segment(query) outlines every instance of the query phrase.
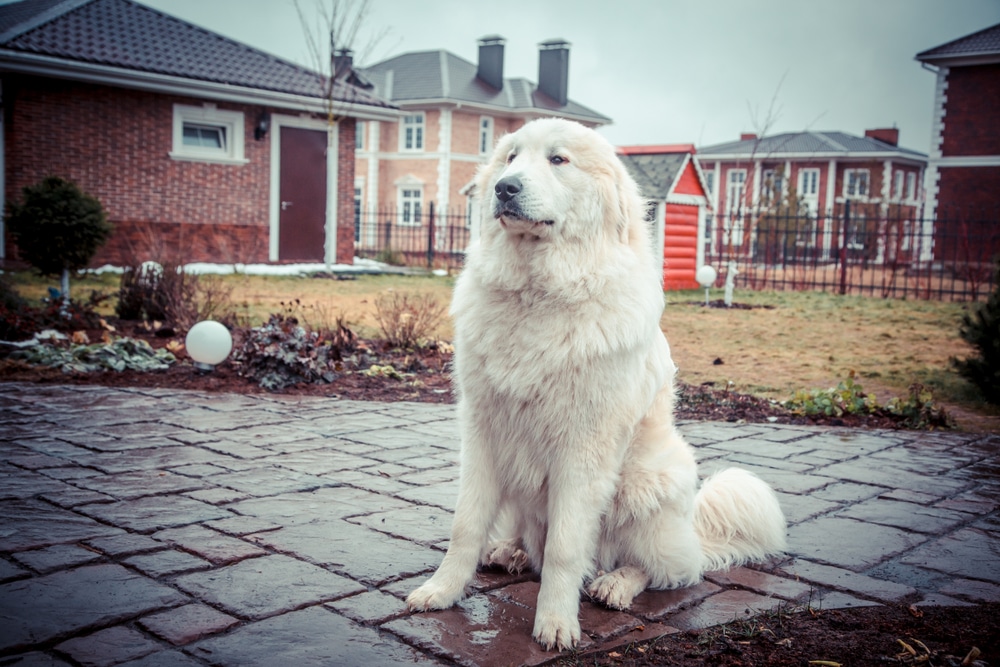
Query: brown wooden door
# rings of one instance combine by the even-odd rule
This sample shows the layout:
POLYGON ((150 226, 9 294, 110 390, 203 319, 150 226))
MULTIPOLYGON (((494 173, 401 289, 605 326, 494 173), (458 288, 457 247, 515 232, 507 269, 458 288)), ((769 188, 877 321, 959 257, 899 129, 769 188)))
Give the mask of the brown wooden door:
POLYGON ((327 189, 326 149, 327 145, 327 132, 289 127, 280 127, 280 200, 278 246, 278 260, 321 262, 325 260, 327 189))

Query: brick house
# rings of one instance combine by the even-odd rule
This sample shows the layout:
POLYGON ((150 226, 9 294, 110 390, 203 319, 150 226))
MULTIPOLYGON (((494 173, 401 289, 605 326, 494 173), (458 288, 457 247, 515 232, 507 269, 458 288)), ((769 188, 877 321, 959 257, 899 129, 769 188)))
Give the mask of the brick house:
POLYGON ((626 146, 617 148, 619 157, 639 186, 641 193, 650 203, 653 227, 653 241, 656 255, 662 259, 663 288, 668 290, 691 289, 699 287, 695 277, 696 271, 705 263, 704 246, 697 241, 704 237, 709 204, 708 189, 696 158, 694 144, 648 146, 626 146))
POLYGON ((794 194, 796 215, 800 216, 794 242, 802 253, 825 260, 843 240, 855 252, 879 258, 886 248, 885 238, 875 244, 865 230, 888 218, 898 222, 896 247, 916 252, 909 244, 921 217, 926 155, 900 146, 898 129, 868 129, 863 137, 840 132, 800 132, 761 137, 744 133, 739 141, 698 148, 697 156, 709 187, 711 215, 702 238, 707 253, 724 259, 753 252, 760 214, 790 201, 787 197, 794 194), (841 231, 840 224, 845 202, 851 202, 851 226, 841 231))
MULTIPOLYGON (((332 97, 339 122, 329 126, 321 75, 129 0, 29 0, 0 7, 0 82, 3 108, 0 152, 3 198, 20 197, 21 189, 50 174, 66 177, 100 200, 116 228, 112 238, 95 259, 95 263, 131 263, 138 260, 232 262, 295 261, 353 261, 354 132, 356 120, 390 120, 399 114, 392 105, 370 93, 338 81, 332 97)), ((16 259, 16 251, 9 239, 0 249, 0 259, 16 259)))
MULTIPOLYGON (((569 45, 560 39, 540 44, 538 86, 524 78, 504 78, 504 38, 493 36, 479 40, 478 63, 474 64, 445 50, 405 53, 358 71, 374 85, 373 91, 399 107, 403 115, 398 120, 365 122, 357 136, 355 187, 358 240, 362 246, 376 243, 377 228, 389 221, 397 233, 422 234, 421 227, 426 224, 428 205, 433 202, 436 212, 452 212, 452 221, 465 226, 470 207, 469 188, 477 168, 491 151, 497 138, 534 118, 556 116, 575 120, 593 128, 610 122, 609 118, 567 98, 569 45)), ((460 239, 454 249, 462 250, 468 238, 460 239)))
MULTIPOLYGON (((958 228, 959 236, 982 238, 989 247, 984 259, 1000 251, 1000 155, 1000 23, 985 29, 917 54, 916 59, 937 75, 927 183, 928 213, 942 224, 958 228)), ((936 254, 949 252, 945 239, 938 239, 936 254)))

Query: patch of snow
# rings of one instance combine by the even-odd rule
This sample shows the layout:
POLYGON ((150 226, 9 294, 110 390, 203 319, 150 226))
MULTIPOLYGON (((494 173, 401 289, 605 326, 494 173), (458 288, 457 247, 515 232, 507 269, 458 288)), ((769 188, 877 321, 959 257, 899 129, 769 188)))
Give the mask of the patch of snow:
MULTIPOLYGON (((189 263, 183 266, 185 272, 195 274, 204 274, 227 275, 235 273, 249 275, 296 276, 318 273, 409 273, 410 269, 390 265, 364 258, 354 258, 354 264, 303 263, 299 264, 240 264, 189 263)), ((109 265, 87 270, 95 274, 112 273, 121 274, 125 268, 109 265)), ((435 275, 446 275, 446 272, 442 273, 435 271, 435 275)))

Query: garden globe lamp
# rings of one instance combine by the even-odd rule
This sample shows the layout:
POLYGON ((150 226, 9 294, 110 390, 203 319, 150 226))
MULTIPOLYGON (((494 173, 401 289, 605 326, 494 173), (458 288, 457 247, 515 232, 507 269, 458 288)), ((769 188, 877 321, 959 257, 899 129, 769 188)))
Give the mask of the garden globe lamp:
POLYGON ((705 305, 709 306, 709 292, 710 288, 715 282, 717 278, 717 271, 711 266, 706 264, 699 268, 696 273, 696 280, 701 286, 705 288, 705 305))
POLYGON ((223 362, 228 356, 232 348, 232 338, 228 329, 218 321, 206 320, 196 323, 188 332, 185 339, 185 347, 196 368, 203 371, 212 371, 216 365, 223 362))

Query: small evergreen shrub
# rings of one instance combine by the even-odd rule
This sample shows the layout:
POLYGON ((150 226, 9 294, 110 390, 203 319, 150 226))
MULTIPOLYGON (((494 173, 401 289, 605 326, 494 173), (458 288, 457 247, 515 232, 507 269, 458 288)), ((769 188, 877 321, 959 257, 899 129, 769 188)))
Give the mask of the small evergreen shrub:
POLYGON ((85 268, 95 253, 111 236, 112 226, 107 220, 101 204, 97 199, 84 193, 74 183, 55 176, 48 176, 38 184, 23 188, 21 201, 9 203, 6 221, 21 256, 44 275, 59 275, 65 270, 73 271, 85 268))
POLYGON ((1000 260, 998 260, 994 283, 994 288, 988 300, 973 313, 964 315, 959 333, 962 338, 976 350, 977 355, 961 360, 952 358, 952 363, 958 372, 977 387, 986 401, 995 405, 1000 405, 1000 260))

